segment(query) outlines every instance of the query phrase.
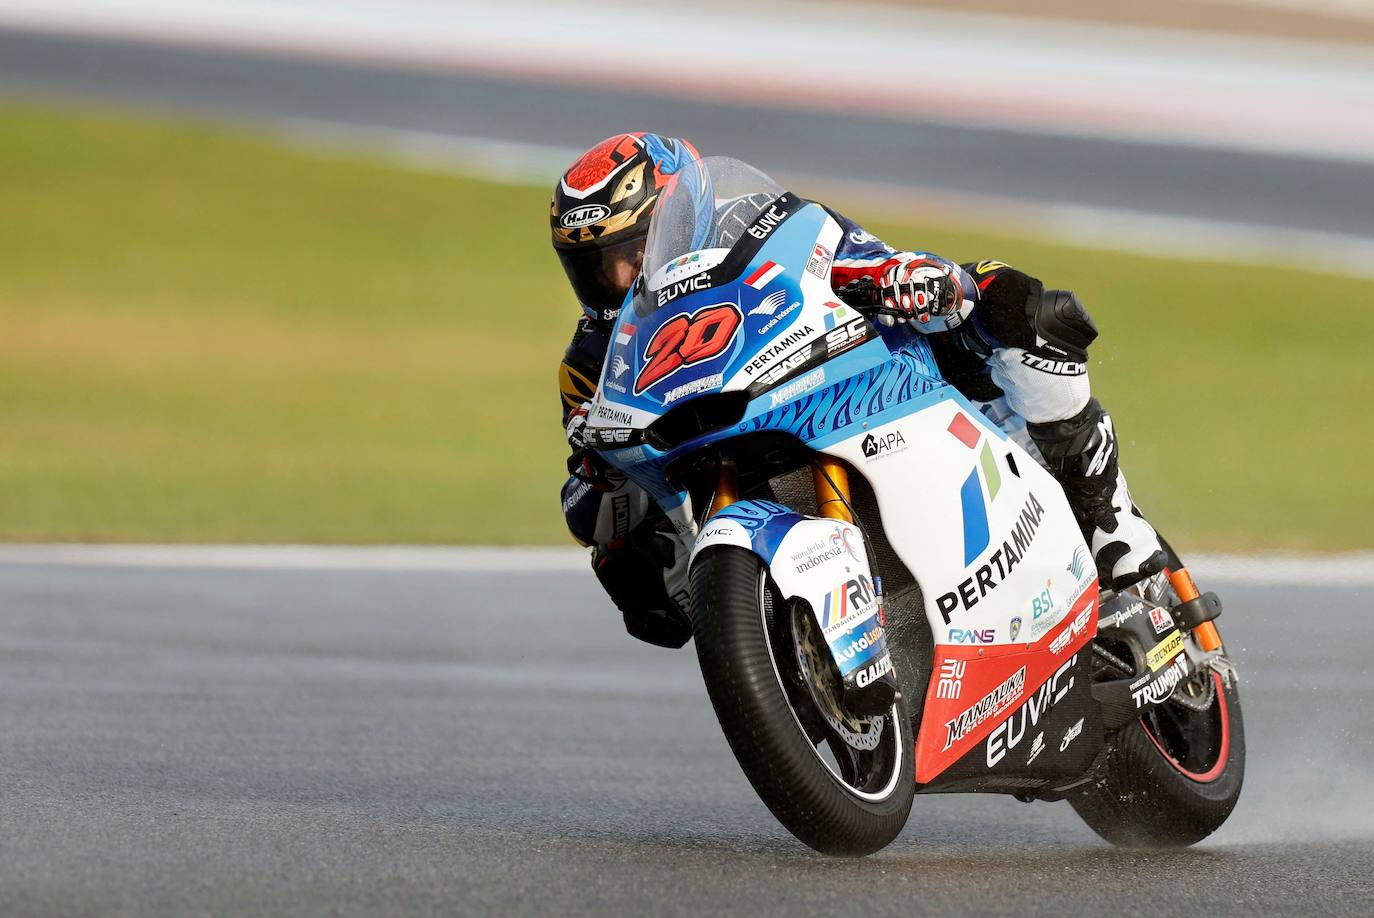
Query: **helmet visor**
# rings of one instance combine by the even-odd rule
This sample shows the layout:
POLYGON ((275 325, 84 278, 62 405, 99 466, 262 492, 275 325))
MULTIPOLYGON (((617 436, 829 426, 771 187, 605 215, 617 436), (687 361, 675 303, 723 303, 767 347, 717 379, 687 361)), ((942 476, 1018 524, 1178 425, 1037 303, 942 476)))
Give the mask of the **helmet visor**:
POLYGON ((620 308, 625 296, 638 274, 643 260, 645 236, 639 236, 607 247, 589 247, 581 249, 559 250, 559 257, 576 296, 583 305, 594 310, 604 318, 620 308))

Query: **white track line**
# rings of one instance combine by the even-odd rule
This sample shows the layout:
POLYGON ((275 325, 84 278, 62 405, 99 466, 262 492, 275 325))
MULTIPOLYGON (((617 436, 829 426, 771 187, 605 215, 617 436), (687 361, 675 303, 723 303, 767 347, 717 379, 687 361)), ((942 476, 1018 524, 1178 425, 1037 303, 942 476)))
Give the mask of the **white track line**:
POLYGON ((629 72, 649 91, 828 109, 1100 137, 1369 161, 1374 158, 1374 52, 1361 46, 934 11, 878 5, 702 0, 678 13, 650 13, 632 0, 511 0, 497 5, 484 0, 398 0, 344 3, 321 0, 0 0, 0 24, 24 28, 378 62, 417 68, 477 70, 525 78, 614 86, 629 72))
MULTIPOLYGON (((57 566, 91 566, 178 569, 239 569, 349 571, 540 573, 588 572, 588 551, 573 547, 484 547, 252 545, 142 545, 57 543, 53 544, 0 544, 0 565, 57 566)), ((1201 581, 1245 582, 1264 585, 1315 586, 1374 586, 1374 552, 1365 551, 1323 556, 1200 554, 1190 556, 1190 568, 1201 581)))

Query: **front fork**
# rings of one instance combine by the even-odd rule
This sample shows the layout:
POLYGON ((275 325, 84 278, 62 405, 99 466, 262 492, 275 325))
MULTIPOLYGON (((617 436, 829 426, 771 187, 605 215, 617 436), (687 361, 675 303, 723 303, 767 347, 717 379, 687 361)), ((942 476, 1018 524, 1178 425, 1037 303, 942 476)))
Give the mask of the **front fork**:
MULTIPOLYGON (((820 516, 854 524, 851 507, 848 473, 842 461, 819 454, 812 466, 813 482, 820 516)), ((707 519, 739 500, 738 493, 736 470, 732 460, 722 457, 718 467, 717 483, 708 514, 707 519)))

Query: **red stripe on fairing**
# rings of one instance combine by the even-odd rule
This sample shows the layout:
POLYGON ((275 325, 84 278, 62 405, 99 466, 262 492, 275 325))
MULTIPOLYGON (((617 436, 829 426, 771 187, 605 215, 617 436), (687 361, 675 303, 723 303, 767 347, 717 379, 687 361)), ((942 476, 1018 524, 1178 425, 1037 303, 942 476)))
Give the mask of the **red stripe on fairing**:
POLYGON ((1167 761, 1180 773, 1197 783, 1211 783, 1221 776, 1229 760, 1229 712, 1224 693, 1224 685, 1219 674, 1212 672, 1220 707, 1222 740, 1217 760, 1213 767, 1205 772, 1199 773, 1189 771, 1168 754, 1142 719, 1141 724, 1147 735, 1167 761))

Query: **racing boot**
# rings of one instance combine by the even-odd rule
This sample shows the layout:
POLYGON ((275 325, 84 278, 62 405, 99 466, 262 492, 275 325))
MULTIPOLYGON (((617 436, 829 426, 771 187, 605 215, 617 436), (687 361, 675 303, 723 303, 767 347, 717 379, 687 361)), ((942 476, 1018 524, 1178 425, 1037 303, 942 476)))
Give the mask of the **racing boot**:
POLYGON ((1026 429, 1047 462, 1048 467, 1061 484, 1095 560, 1101 583, 1118 591, 1162 570, 1169 561, 1158 535, 1131 500, 1124 476, 1118 468, 1118 446, 1111 418, 1094 397, 1079 413, 1062 421, 1028 424, 1026 429))

